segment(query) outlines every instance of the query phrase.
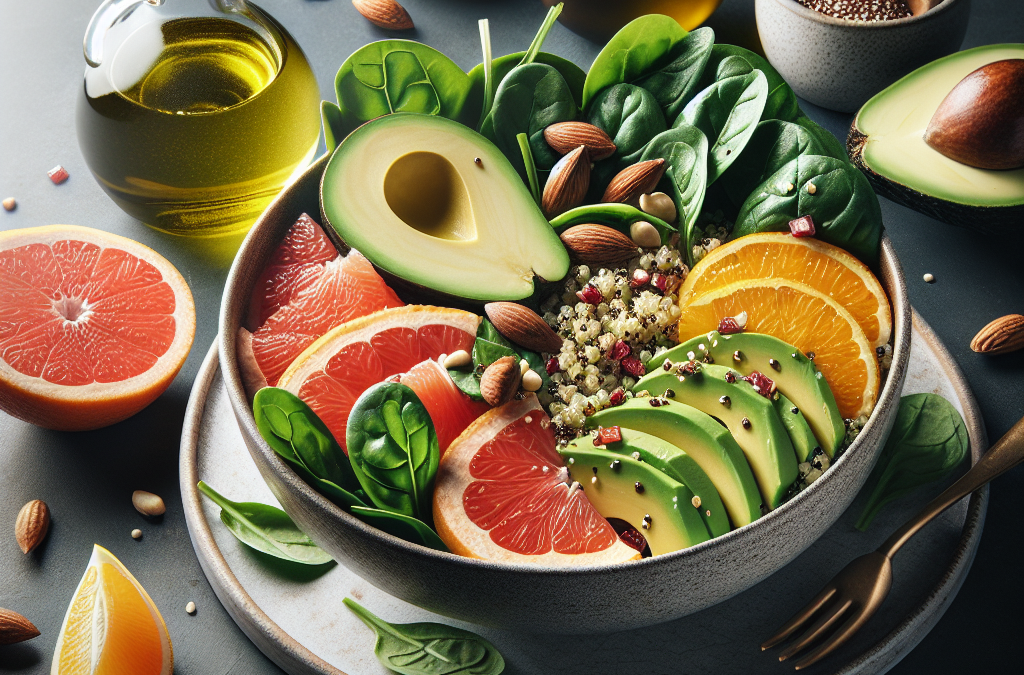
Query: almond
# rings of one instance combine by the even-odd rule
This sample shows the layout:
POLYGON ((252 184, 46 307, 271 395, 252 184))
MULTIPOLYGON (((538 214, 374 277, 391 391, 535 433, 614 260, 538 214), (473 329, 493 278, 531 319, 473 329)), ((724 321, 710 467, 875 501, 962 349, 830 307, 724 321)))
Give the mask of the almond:
POLYGON ((378 27, 391 30, 408 30, 414 28, 413 21, 404 7, 394 0, 352 0, 353 5, 361 15, 378 27))
POLYGON ((486 368, 481 377, 480 388, 481 394, 486 402, 490 405, 496 407, 504 404, 511 400, 518 390, 521 379, 521 373, 517 357, 511 356, 506 356, 495 361, 486 368))
POLYGON ((543 191, 541 209, 547 218, 551 219, 570 209, 583 204, 589 185, 591 165, 586 153, 586 148, 582 145, 561 158, 551 169, 543 191))
POLYGON ((25 641, 40 635, 39 630, 27 619, 23 616, 10 610, 0 608, 0 645, 9 645, 25 641))
POLYGON ((544 137, 549 146, 559 154, 565 155, 582 145, 586 148, 588 157, 591 162, 596 162, 611 156, 615 152, 616 147, 611 138, 600 128, 584 122, 571 121, 552 124, 544 128, 544 137))
POLYGON ((46 537, 50 524, 50 516, 48 506, 42 500, 34 500, 25 504, 20 510, 16 519, 15 529, 16 539, 22 551, 26 554, 38 547, 46 537))
POLYGON ((637 202, 640 196, 653 191, 656 187, 667 167, 663 158, 658 158, 637 163, 625 168, 613 177, 601 198, 601 202, 612 203, 632 203, 637 202))
POLYGON ((132 503, 136 510, 143 515, 151 517, 162 516, 166 511, 166 507, 164 502, 160 496, 146 491, 137 490, 132 493, 132 503))
POLYGON ((560 351, 563 341, 535 311, 523 305, 512 302, 491 302, 484 305, 485 313, 498 332, 515 344, 537 352, 556 353, 560 351))
POLYGON ((981 329, 971 342, 970 347, 975 352, 994 355, 1012 352, 1024 348, 1024 315, 1010 314, 999 318, 991 322, 981 329))
POLYGON ((574 262, 590 266, 613 267, 637 255, 637 245, 628 237, 617 230, 607 226, 594 224, 581 224, 567 229, 559 236, 574 262))

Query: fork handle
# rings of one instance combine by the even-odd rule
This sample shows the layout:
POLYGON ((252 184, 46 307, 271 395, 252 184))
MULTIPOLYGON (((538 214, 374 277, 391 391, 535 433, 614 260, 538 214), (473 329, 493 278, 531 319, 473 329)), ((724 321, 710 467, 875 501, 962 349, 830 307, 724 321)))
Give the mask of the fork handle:
POLYGON ((1007 471, 1024 461, 1024 418, 1022 418, 995 444, 991 447, 973 467, 890 536, 877 550, 888 558, 892 557, 905 543, 925 525, 953 504, 1007 471))

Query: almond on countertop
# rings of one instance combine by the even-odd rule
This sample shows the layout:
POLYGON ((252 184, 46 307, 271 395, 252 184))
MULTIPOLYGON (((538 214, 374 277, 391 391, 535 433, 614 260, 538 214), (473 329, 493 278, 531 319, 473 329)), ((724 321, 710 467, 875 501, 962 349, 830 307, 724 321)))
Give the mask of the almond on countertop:
POLYGON ((548 145, 559 154, 566 155, 582 145, 586 148, 589 161, 596 162, 611 156, 615 152, 616 147, 611 138, 600 128, 585 122, 571 121, 551 124, 544 129, 544 138, 548 145))
POLYGON ((22 642, 36 637, 41 634, 38 629, 27 619, 23 616, 10 610, 0 608, 0 645, 8 645, 22 642))
POLYGON ((1024 348, 1024 315, 1016 314, 1011 314, 999 318, 991 322, 981 329, 971 342, 970 347, 975 352, 993 355, 1008 353, 1024 348))
POLYGON ((515 356, 505 356, 488 365, 481 377, 480 388, 481 394, 486 402, 490 405, 496 407, 510 401, 519 389, 521 378, 521 372, 518 360, 515 356))
POLYGON ((394 0, 352 0, 353 5, 361 15, 378 27, 390 30, 408 30, 414 28, 413 21, 404 7, 394 0))
POLYGON ((608 185, 602 197, 600 202, 637 204, 641 195, 652 192, 657 186, 667 167, 663 158, 659 158, 636 163, 627 167, 614 176, 608 185))
POLYGON ((563 341, 534 310, 515 302, 491 302, 484 305, 485 313, 498 332, 515 344, 537 352, 556 353, 560 351, 563 341))
POLYGON ((137 490, 132 493, 132 502, 137 511, 145 516, 154 517, 162 515, 166 512, 166 507, 162 498, 155 494, 145 491, 137 490))
POLYGON ((551 219, 570 209, 583 204, 590 182, 591 165, 584 146, 580 145, 576 149, 562 157, 552 168, 545 184, 541 201, 541 208, 546 218, 551 219))
POLYGON ((590 266, 613 267, 637 255, 637 246, 630 238, 613 228, 604 225, 590 224, 581 224, 567 229, 559 236, 567 249, 573 262, 590 266))
POLYGON ((50 514, 47 506, 42 500, 32 500, 24 505, 19 512, 16 519, 15 530, 16 539, 23 553, 27 554, 39 546, 46 537, 50 524, 50 514))

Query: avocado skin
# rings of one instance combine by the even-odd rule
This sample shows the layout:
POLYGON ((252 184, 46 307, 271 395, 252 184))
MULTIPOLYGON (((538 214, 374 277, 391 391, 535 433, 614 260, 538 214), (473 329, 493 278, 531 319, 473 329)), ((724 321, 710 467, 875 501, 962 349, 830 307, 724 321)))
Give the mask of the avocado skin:
POLYGON ((855 117, 846 140, 847 152, 853 164, 864 173, 876 193, 890 200, 948 224, 990 234, 998 234, 1021 231, 1024 220, 1024 204, 1001 206, 986 206, 962 204, 919 192, 911 187, 894 181, 870 168, 863 158, 863 150, 868 138, 857 128, 855 117))

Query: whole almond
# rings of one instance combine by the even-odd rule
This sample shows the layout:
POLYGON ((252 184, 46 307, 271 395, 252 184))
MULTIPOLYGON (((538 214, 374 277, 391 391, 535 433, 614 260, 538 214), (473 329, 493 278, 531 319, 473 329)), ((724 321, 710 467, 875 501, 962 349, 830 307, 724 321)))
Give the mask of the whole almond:
POLYGON ((23 616, 10 610, 0 608, 0 645, 9 645, 25 641, 40 635, 39 630, 27 619, 23 616))
POLYGON ((551 169, 542 194, 541 209, 547 218, 551 219, 570 209, 583 204, 590 182, 591 165, 586 153, 586 148, 582 145, 561 158, 551 169))
POLYGON ((487 367, 481 377, 480 388, 481 394, 486 402, 490 405, 496 407, 504 404, 511 400, 518 390, 521 379, 521 373, 517 357, 511 356, 506 356, 495 361, 487 367))
POLYGON ((663 158, 659 158, 637 163, 625 168, 613 177, 601 198, 601 202, 612 203, 637 203, 641 195, 652 192, 656 187, 667 167, 663 158))
POLYGON ((38 547, 46 537, 50 524, 50 514, 47 506, 42 500, 32 500, 24 505, 20 510, 16 519, 15 529, 16 539, 22 551, 26 554, 38 547))
POLYGON ((615 152, 616 147, 611 138, 600 128, 584 122, 571 121, 551 124, 544 129, 544 137, 549 146, 559 154, 565 155, 582 145, 586 148, 588 157, 591 162, 596 162, 611 156, 615 152))
POLYGON ((132 493, 132 502, 137 511, 143 515, 153 517, 163 515, 166 511, 166 507, 162 498, 155 494, 145 491, 137 490, 132 493))
POLYGON ((484 305, 485 313, 498 332, 515 344, 537 352, 555 353, 560 351, 563 341, 535 311, 523 305, 512 302, 491 302, 484 305))
POLYGON ((361 15, 378 27, 391 30, 408 30, 414 28, 413 21, 404 7, 394 0, 352 0, 353 5, 361 15))
POLYGON ((567 229, 559 236, 569 253, 572 260, 578 264, 585 264, 589 266, 612 267, 624 262, 637 255, 637 245, 628 237, 617 230, 604 225, 590 224, 581 224, 567 229))
POLYGON ((971 349, 976 352, 993 355, 1008 353, 1024 348, 1024 315, 1010 314, 999 318, 991 322, 979 331, 970 344, 971 349))

